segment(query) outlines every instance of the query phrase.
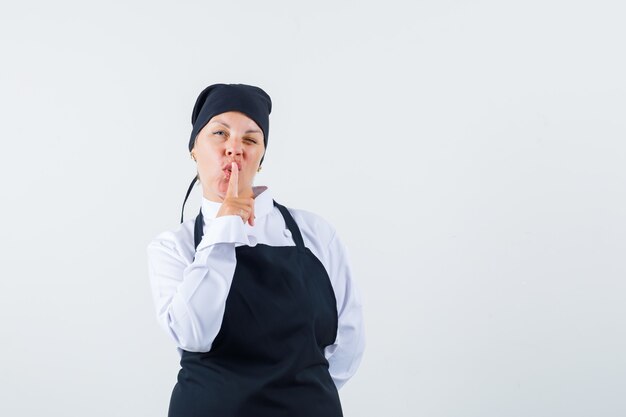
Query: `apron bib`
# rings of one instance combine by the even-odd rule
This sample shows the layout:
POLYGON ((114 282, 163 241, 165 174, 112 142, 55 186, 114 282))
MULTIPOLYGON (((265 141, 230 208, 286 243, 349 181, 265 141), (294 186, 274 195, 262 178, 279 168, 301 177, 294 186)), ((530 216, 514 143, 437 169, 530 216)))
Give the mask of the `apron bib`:
MULTIPOLYGON (((270 246, 263 244, 235 247, 237 262, 230 290, 226 300, 223 322, 209 352, 191 352, 183 350, 180 362, 181 368, 171 396, 168 417, 343 417, 339 396, 328 370, 329 365, 324 355, 324 348, 335 342, 338 322, 335 297, 329 277, 322 263, 304 244, 300 230, 287 209, 275 201, 297 246, 270 246)), ((196 248, 202 238, 203 219, 201 210, 195 222, 194 239, 196 248)))

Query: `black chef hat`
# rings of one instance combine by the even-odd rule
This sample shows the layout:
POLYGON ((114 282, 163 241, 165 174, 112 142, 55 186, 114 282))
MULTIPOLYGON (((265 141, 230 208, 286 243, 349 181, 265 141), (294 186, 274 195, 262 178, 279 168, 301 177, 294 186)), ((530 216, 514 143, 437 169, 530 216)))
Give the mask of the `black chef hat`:
MULTIPOLYGON (((265 149, 267 150, 269 130, 269 115, 271 111, 272 104, 270 96, 259 87, 243 84, 224 84, 220 83, 208 86, 200 93, 193 108, 191 121, 193 126, 188 147, 191 152, 197 135, 213 116, 230 111, 240 111, 256 122, 263 132, 265 149)), ((198 178, 195 176, 188 189, 181 211, 181 222, 182 224, 185 203, 194 185, 198 178)), ((264 155, 260 162, 263 163, 264 155)))

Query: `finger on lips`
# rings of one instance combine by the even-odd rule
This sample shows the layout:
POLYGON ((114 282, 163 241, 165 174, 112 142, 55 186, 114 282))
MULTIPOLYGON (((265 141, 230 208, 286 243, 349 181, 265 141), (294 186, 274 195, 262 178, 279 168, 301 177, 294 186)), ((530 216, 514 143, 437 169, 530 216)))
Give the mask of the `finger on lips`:
POLYGON ((254 226, 254 198, 240 198, 238 191, 239 186, 238 181, 238 167, 237 163, 233 162, 231 164, 231 172, 228 187, 226 191, 226 197, 224 202, 225 208, 224 214, 226 213, 240 216, 244 223, 248 223, 252 226, 254 226))
POLYGON ((236 163, 232 161, 231 166, 231 174, 229 179, 229 183, 226 195, 232 197, 238 197, 238 167, 236 163))

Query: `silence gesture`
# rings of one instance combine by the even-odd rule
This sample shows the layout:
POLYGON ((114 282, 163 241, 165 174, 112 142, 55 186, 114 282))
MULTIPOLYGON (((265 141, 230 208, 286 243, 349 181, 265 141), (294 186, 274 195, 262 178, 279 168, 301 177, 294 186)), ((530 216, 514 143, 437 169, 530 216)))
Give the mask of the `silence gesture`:
POLYGON ((219 210, 216 217, 227 215, 237 215, 241 217, 244 223, 248 222, 250 226, 254 226, 254 198, 250 197, 239 197, 238 188, 239 173, 238 166, 235 162, 231 162, 231 172, 228 186, 225 197, 219 210))

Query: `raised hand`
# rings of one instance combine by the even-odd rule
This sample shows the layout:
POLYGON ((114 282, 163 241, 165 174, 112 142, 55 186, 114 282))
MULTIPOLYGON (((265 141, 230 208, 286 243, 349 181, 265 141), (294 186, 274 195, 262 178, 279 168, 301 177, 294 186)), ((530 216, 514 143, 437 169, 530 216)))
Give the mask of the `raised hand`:
POLYGON ((231 168, 231 173, 228 186, 225 197, 219 210, 216 217, 227 215, 237 215, 241 217, 244 223, 248 222, 250 226, 254 226, 254 198, 250 197, 239 197, 239 186, 238 182, 239 178, 239 173, 237 164, 232 161, 231 168))

